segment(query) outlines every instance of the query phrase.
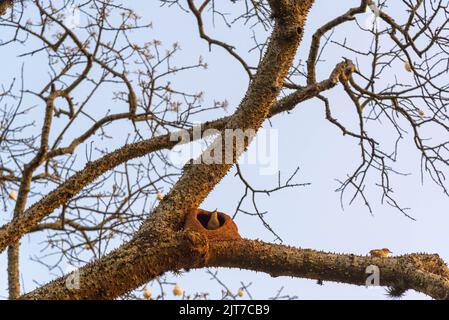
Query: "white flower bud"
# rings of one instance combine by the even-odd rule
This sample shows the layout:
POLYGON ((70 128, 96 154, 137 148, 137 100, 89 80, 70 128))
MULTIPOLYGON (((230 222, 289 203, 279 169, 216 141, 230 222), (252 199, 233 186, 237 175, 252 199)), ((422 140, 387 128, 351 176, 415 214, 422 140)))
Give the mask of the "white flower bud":
POLYGON ((407 72, 411 72, 413 71, 410 63, 408 60, 406 60, 404 66, 404 67, 407 72))
POLYGON ((180 286, 179 284, 176 284, 173 290, 174 297, 175 296, 182 296, 183 294, 183 290, 180 286))
POLYGON ((143 292, 143 297, 147 300, 151 300, 152 298, 152 292, 147 288, 145 288, 143 292))
POLYGON ((9 198, 15 201, 17 200, 17 193, 15 191, 11 191, 10 193, 9 191, 9 198))

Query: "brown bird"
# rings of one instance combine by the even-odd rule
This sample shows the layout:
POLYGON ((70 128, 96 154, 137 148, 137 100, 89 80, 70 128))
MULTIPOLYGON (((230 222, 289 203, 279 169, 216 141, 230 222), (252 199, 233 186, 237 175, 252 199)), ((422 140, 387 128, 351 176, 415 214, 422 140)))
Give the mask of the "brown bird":
POLYGON ((220 221, 219 223, 217 208, 215 211, 211 213, 210 218, 207 224, 207 229, 210 230, 215 230, 219 228, 220 226, 220 221))
POLYGON ((374 249, 369 252, 371 256, 375 257, 379 257, 383 258, 388 257, 390 253, 393 253, 387 248, 383 248, 381 249, 374 249))

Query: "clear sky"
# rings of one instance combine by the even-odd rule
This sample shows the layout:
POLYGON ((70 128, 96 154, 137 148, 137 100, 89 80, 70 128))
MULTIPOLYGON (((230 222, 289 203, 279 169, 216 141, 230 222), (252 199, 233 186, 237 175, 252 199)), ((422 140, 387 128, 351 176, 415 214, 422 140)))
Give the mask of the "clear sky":
MULTIPOLYGON (((359 164, 358 142, 342 136, 338 129, 325 120, 323 104, 318 100, 311 100, 300 105, 291 113, 277 116, 271 120, 272 129, 277 130, 279 167, 283 178, 288 177, 299 165, 300 171, 294 182, 312 184, 309 186, 283 190, 268 197, 258 194, 258 204, 261 211, 267 211, 266 220, 287 245, 343 253, 366 254, 373 248, 389 247, 396 255, 415 252, 438 253, 445 261, 449 261, 447 226, 449 225, 448 199, 427 177, 421 185, 420 168, 420 156, 414 147, 412 139, 406 139, 401 143, 399 158, 394 168, 414 175, 393 177, 394 193, 403 205, 411 208, 410 213, 417 221, 413 221, 387 205, 382 205, 377 189, 371 185, 370 193, 373 210, 372 216, 359 199, 349 207, 347 197, 342 210, 338 193, 333 191, 339 186, 335 179, 342 179, 359 164)), ((157 1, 146 1, 136 6, 138 13, 153 24, 147 40, 158 39, 166 46, 178 41, 183 53, 177 57, 177 64, 196 62, 201 54, 209 66, 207 70, 193 73, 180 73, 176 81, 178 86, 195 91, 205 91, 205 104, 226 99, 230 102, 228 114, 232 113, 242 98, 247 87, 247 77, 241 66, 221 49, 216 47, 209 51, 206 43, 199 39, 193 16, 176 8, 160 7, 157 1)), ((272 297, 283 287, 282 293, 304 299, 384 299, 386 292, 381 288, 367 288, 326 282, 321 287, 313 280, 294 279, 286 277, 272 278, 264 274, 241 270, 218 269, 218 276, 231 290, 236 291, 244 283, 252 283, 249 289, 253 297, 261 299, 272 297)), ((231 172, 212 192, 201 207, 207 209, 233 213, 245 188, 231 172)), ((29 259, 41 248, 38 236, 26 236, 22 241, 22 275, 24 288, 27 292, 36 286, 35 281, 43 283, 53 278, 57 272, 50 274, 47 269, 29 259)), ((339 1, 317 0, 309 16, 304 42, 299 49, 298 60, 306 57, 312 31, 359 1, 339 1)), ((180 284, 187 293, 210 292, 211 297, 220 297, 221 286, 203 270, 187 272, 181 276, 169 276, 169 281, 180 284)), ((209 29, 214 36, 235 45, 239 53, 253 61, 255 56, 246 52, 253 47, 252 30, 238 24, 229 29, 217 20, 214 29, 209 29)), ((239 214, 236 219, 240 232, 244 237, 272 242, 274 237, 257 218, 239 214)), ((355 120, 353 108, 338 88, 335 93, 326 93, 336 117, 350 124, 355 120)), ((260 176, 258 165, 242 164, 244 175, 253 185, 263 189, 277 186, 277 174, 260 176)), ((324 61, 318 69, 318 78, 322 79, 328 76, 333 66, 345 57, 355 59, 350 52, 338 50, 331 46, 323 54, 324 61)), ((366 48, 371 40, 368 34, 341 27, 333 36, 340 41, 346 37, 351 44, 366 48)), ((392 142, 391 129, 378 125, 372 131, 387 144, 392 142)), ((198 121, 210 120, 225 115, 224 110, 198 116, 198 121)), ((30 74, 27 84, 38 80, 38 76, 29 62, 25 66, 30 74)), ((0 278, 0 295, 4 298, 7 294, 6 275, 0 278)), ((8 66, 5 75, 16 71, 24 60, 17 59, 17 64, 8 66)), ((401 70, 391 70, 402 81, 406 82, 409 75, 401 70)), ((424 295, 409 291, 404 298, 425 299, 424 295)), ((0 270, 6 270, 6 252, 0 254, 0 270)), ((8 52, 6 48, 1 48, 0 55, 16 56, 16 52, 8 52)), ((122 138, 114 143, 108 142, 112 149, 121 146, 122 138)), ((266 35, 257 28, 256 36, 261 42, 266 35)), ((370 17, 367 12, 358 19, 362 24, 370 17)), ((151 284, 154 294, 158 293, 158 284, 151 284)), ((243 208, 250 210, 252 205, 248 200, 243 208)), ((266 121, 264 128, 269 129, 271 125, 266 121)), ((206 27, 211 28, 211 21, 207 21, 206 27)), ((9 82, 2 76, 2 84, 9 82)), ((174 298, 169 291, 167 298, 174 298)), ((394 15, 393 7, 388 14, 394 15)), ((225 7, 232 11, 232 6, 225 7)))

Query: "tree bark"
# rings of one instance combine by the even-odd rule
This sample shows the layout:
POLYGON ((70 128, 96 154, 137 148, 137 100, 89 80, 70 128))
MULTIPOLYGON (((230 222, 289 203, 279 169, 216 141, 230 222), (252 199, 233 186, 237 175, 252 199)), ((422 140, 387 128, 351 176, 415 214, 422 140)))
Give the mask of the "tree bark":
MULTIPOLYGON (((164 264, 158 262, 158 255, 169 260, 174 253, 169 250, 176 241, 177 233, 182 227, 187 213, 191 210, 197 208, 220 180, 224 177, 243 150, 233 148, 233 163, 206 164, 190 165, 185 166, 181 178, 144 223, 131 241, 108 255, 80 269, 80 274, 84 280, 81 284, 81 289, 67 293, 64 278, 59 278, 25 297, 32 298, 66 298, 76 299, 94 298, 114 298, 148 281, 167 270, 157 268, 164 264), (150 259, 155 259, 156 266, 147 266, 150 259)), ((302 38, 306 18, 313 1, 305 0, 270 1, 275 21, 275 25, 266 52, 246 93, 236 112, 229 119, 223 129, 258 130, 268 115, 276 100, 296 53, 297 48, 302 38)), ((222 137, 218 137, 214 143, 221 143, 222 137)), ((223 156, 226 151, 222 144, 223 156)), ((211 151, 207 149, 203 154, 207 154, 211 151)), ((245 149, 250 141, 246 140, 245 149)))
POLYGON ((396 257, 384 258, 346 254, 329 253, 308 249, 304 249, 266 243, 259 241, 244 240, 236 242, 211 243, 209 256, 208 266, 219 267, 240 268, 267 273, 274 277, 285 276, 297 277, 365 286, 368 275, 367 268, 372 265, 379 268, 379 274, 380 286, 386 286, 400 289, 404 291, 411 289, 421 292, 436 299, 449 299, 449 269, 440 257, 435 254, 410 254, 396 257))
MULTIPOLYGON (((0 228, 0 252, 4 250, 10 243, 19 239, 25 234, 34 230, 38 223, 47 216, 82 190, 87 185, 103 174, 125 162, 159 150, 170 149, 177 145, 178 141, 170 139, 170 134, 168 134, 124 146, 96 160, 89 163, 81 170, 72 176, 59 186, 30 207, 21 214, 13 219, 10 223, 6 224, 0 228)), ((306 87, 298 89, 294 92, 279 100, 270 110, 268 117, 272 117, 281 113, 294 109, 298 104, 314 97, 326 90, 333 88, 338 82, 341 75, 353 66, 352 61, 338 63, 328 78, 322 81, 306 87)), ((223 130, 225 126, 232 116, 228 116, 217 120, 206 122, 201 126, 202 133, 200 137, 204 137, 209 129, 223 130)), ((198 138, 191 128, 188 132, 190 136, 190 142, 198 138)))
POLYGON ((149 244, 150 240, 143 237, 126 244, 103 259, 101 263, 94 262, 81 269, 79 275, 80 284, 79 289, 67 289, 68 276, 62 277, 21 297, 23 299, 112 299, 168 271, 208 267, 221 267, 245 269, 267 273, 273 277, 286 276, 344 283, 365 286, 369 271, 367 274, 368 266, 376 266, 379 270, 380 286, 392 287, 404 292, 410 289, 418 291, 437 299, 449 299, 449 270, 443 261, 437 255, 427 254, 411 254, 388 258, 383 258, 345 254, 330 253, 261 242, 256 240, 218 241, 210 241, 201 234, 193 232, 180 232, 168 242, 160 243, 156 246, 149 244))

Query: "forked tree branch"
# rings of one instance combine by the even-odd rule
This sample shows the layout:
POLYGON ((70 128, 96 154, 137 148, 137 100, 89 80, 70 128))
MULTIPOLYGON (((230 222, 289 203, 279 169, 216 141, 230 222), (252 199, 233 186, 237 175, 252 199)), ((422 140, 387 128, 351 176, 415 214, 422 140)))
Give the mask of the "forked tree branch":
MULTIPOLYGON (((233 163, 186 165, 183 170, 183 175, 130 241, 97 261, 93 261, 70 275, 59 278, 23 296, 24 299, 114 299, 128 292, 168 271, 208 267, 240 268, 262 272, 275 276, 288 276, 361 285, 366 285, 367 267, 372 266, 379 268, 380 285, 395 288, 397 292, 416 290, 436 299, 449 299, 449 269, 437 255, 427 254, 412 254, 389 258, 381 258, 343 254, 329 253, 250 240, 211 242, 198 233, 182 231, 186 213, 198 207, 215 186, 227 173, 243 150, 233 149, 233 163), (79 287, 68 287, 67 281, 79 276, 79 287)), ((275 27, 265 54, 236 113, 230 116, 203 124, 202 130, 215 129, 222 131, 226 129, 258 130, 266 118, 292 109, 301 102, 317 96, 322 92, 333 87, 339 82, 351 81, 351 75, 356 69, 350 60, 338 64, 328 79, 317 83, 315 77, 315 65, 322 36, 337 25, 352 19, 354 14, 361 13, 371 1, 362 1, 360 7, 351 10, 318 30, 314 37, 308 63, 308 85, 275 102, 284 83, 303 33, 305 20, 313 1, 303 0, 269 0, 275 27)), ((88 163, 85 168, 73 176, 0 229, 0 251, 36 227, 39 222, 101 175, 130 160, 158 150, 173 148, 179 142, 170 140, 169 134, 125 146, 95 161, 88 163)), ((195 12, 198 18, 205 3, 195 12)), ((327 111, 328 119, 339 125, 327 111)), ((196 138, 190 129, 191 141, 196 138)), ((213 149, 214 145, 203 153, 207 154, 213 149)), ((222 142, 217 137, 216 144, 222 142)))
MULTIPOLYGON (((164 261, 177 265, 189 258, 179 259, 179 252, 186 253, 178 248, 176 255, 172 251, 187 213, 191 210, 198 207, 215 186, 227 173, 250 142, 247 138, 243 147, 238 150, 235 146, 231 150, 233 163, 228 163, 224 160, 216 164, 185 165, 182 176, 144 223, 131 241, 104 257, 81 268, 79 272, 84 280, 80 290, 68 292, 64 278, 60 278, 44 286, 27 296, 29 298, 70 298, 75 299, 94 298, 115 298, 167 271, 164 261)), ((313 1, 309 0, 284 0, 271 2, 275 25, 266 52, 248 89, 245 96, 236 111, 225 124, 224 129, 252 130, 257 131, 270 113, 290 68, 303 34, 306 18, 313 1)), ((208 155, 217 145, 221 145, 224 156, 228 151, 219 136, 212 145, 203 154, 208 155)), ((207 260, 207 250, 201 252, 204 264, 207 260)), ((196 256, 192 253, 185 256, 196 256)))
MULTIPOLYGON (((75 174, 63 183, 25 211, 19 216, 9 223, 0 228, 0 252, 4 250, 9 243, 18 239, 35 228, 38 223, 60 206, 65 203, 82 190, 87 185, 103 174, 127 161, 134 159, 159 150, 170 149, 177 145, 179 141, 170 139, 170 134, 160 136, 124 146, 94 161, 87 164, 84 169, 75 174)), ((338 82, 340 77, 345 73, 354 69, 351 61, 338 63, 328 78, 322 81, 297 90, 281 99, 271 108, 268 117, 272 117, 281 113, 292 110, 300 103, 304 101, 315 97, 323 91, 333 88, 338 82)), ((232 116, 228 116, 220 119, 204 123, 201 127, 202 133, 201 138, 205 137, 209 129, 223 130, 232 116)), ((200 137, 193 134, 193 128, 187 131, 190 136, 190 142, 200 137)))
POLYGON ((180 232, 168 242, 151 247, 144 237, 131 242, 106 257, 103 264, 104 269, 99 269, 98 263, 93 263, 81 269, 79 274, 71 274, 67 277, 62 277, 20 298, 25 299, 108 299, 117 297, 118 290, 122 291, 124 287, 131 287, 155 278, 164 272, 207 267, 221 267, 245 269, 267 273, 274 277, 283 276, 297 277, 365 286, 374 266, 378 268, 380 285, 394 288, 399 292, 410 290, 421 292, 435 299, 449 299, 449 270, 443 261, 437 255, 427 254, 410 254, 397 257, 386 258, 330 253, 261 242, 256 240, 220 241, 209 242, 202 234, 191 232, 180 232), (78 275, 79 289, 68 289, 66 284, 78 275))

